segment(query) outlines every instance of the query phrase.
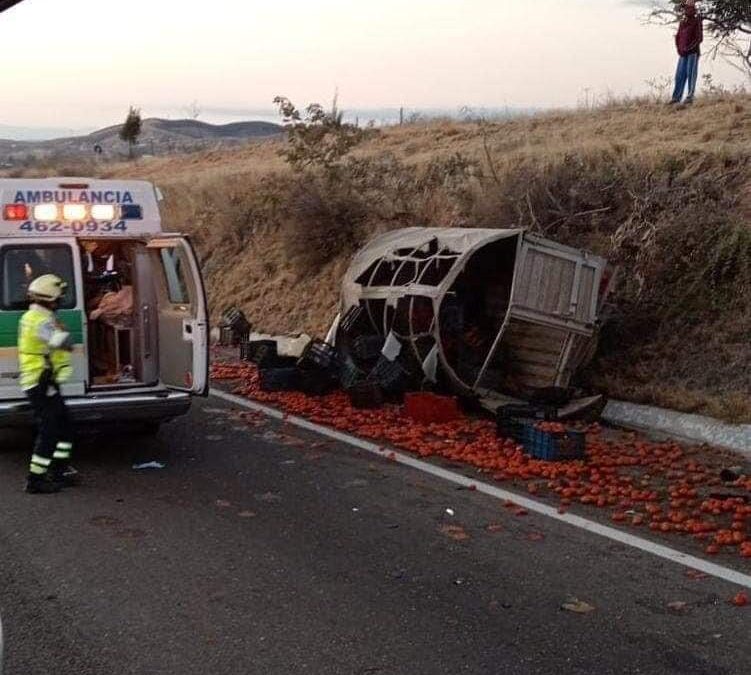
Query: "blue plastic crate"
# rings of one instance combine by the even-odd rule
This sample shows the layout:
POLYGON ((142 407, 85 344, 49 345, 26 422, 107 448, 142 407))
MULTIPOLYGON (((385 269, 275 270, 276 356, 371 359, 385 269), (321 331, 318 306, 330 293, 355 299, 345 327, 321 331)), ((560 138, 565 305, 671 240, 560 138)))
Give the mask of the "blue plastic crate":
POLYGON ((584 433, 570 430, 563 432, 549 432, 538 429, 534 424, 526 424, 526 440, 522 443, 529 454, 535 458, 546 461, 568 461, 584 459, 586 455, 586 437, 584 433))
POLYGON ((547 461, 570 461, 586 458, 586 437, 584 433, 570 430, 563 432, 548 432, 537 428, 538 421, 521 420, 511 417, 499 417, 498 422, 498 434, 503 437, 512 438, 525 447, 526 452, 536 459, 547 461))

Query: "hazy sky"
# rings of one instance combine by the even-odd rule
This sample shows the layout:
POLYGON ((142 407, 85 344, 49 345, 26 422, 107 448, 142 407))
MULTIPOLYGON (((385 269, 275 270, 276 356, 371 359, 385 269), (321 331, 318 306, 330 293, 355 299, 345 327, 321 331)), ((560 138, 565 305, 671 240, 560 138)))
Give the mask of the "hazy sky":
MULTIPOLYGON (((219 121, 248 116, 252 110, 269 109, 274 94, 285 94, 297 102, 328 101, 337 87, 344 108, 395 106, 422 107, 539 107, 576 105, 588 90, 599 95, 643 93, 646 79, 672 74, 675 60, 671 29, 643 26, 644 7, 629 0, 288 0, 28 0, 0 16, 0 124, 76 128, 119 122, 130 103, 140 106, 146 115, 178 116, 191 101, 199 100, 206 121, 219 121)), ((728 85, 742 80, 727 66, 704 59, 704 67, 728 85)))

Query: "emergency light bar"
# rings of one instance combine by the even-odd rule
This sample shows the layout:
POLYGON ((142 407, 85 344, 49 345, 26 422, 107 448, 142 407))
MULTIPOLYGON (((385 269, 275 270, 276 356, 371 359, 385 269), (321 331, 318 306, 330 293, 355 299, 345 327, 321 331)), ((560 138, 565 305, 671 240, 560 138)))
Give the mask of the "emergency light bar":
POLYGON ((47 203, 34 205, 20 204, 6 204, 3 208, 3 219, 7 221, 23 221, 32 219, 41 222, 52 222, 60 220, 75 222, 85 221, 90 219, 97 221, 130 220, 143 220, 143 208, 139 205, 128 204, 119 206, 104 204, 95 204, 91 205, 83 204, 57 204, 47 203))

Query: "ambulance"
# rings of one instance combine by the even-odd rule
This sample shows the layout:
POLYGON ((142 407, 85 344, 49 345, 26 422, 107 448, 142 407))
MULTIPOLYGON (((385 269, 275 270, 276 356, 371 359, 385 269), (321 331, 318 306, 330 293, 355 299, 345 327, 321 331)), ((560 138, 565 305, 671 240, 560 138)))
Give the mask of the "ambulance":
POLYGON ((19 320, 28 305, 27 290, 30 281, 43 274, 56 274, 68 284, 57 315, 74 339, 74 376, 61 388, 74 421, 81 424, 127 423, 156 432, 160 423, 188 412, 193 396, 207 396, 209 383, 209 332, 207 302, 198 260, 188 237, 162 231, 159 206, 163 196, 149 182, 68 178, 28 179, 0 179, 0 427, 22 426, 32 422, 30 408, 19 385, 17 338, 19 320))

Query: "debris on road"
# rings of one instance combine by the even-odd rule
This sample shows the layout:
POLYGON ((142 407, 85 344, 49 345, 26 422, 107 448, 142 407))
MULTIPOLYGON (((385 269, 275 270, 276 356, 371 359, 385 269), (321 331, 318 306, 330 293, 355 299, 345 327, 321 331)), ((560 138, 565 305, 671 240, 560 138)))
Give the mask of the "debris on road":
POLYGON ((744 607, 749 605, 749 598, 747 592, 743 591, 734 596, 732 602, 735 606, 740 607, 744 607))
POLYGON ((443 534, 456 541, 466 541, 471 538, 462 525, 457 525, 445 524, 440 527, 440 530, 443 534))
POLYGON ((144 463, 137 463, 132 466, 133 470, 161 470, 166 468, 166 464, 156 461, 152 461, 144 463))
POLYGON ((667 604, 667 608, 673 612, 677 613, 681 613, 685 611, 688 606, 688 602, 679 601, 675 601, 667 604))
MULTIPOLYGON (((393 448, 425 458, 445 460, 458 468, 473 467, 488 480, 522 487, 539 500, 557 500, 560 513, 575 507, 602 509, 617 527, 648 529, 659 536, 689 536, 710 556, 733 554, 751 560, 751 470, 747 469, 736 481, 723 485, 719 472, 729 465, 726 453, 714 453, 706 447, 686 447, 675 441, 651 441, 636 433, 603 428, 597 423, 574 423, 573 428, 584 436, 587 456, 574 461, 548 462, 530 457, 522 443, 500 434, 492 420, 468 416, 446 423, 419 424, 407 416, 403 406, 393 401, 376 410, 355 409, 344 391, 314 397, 298 392, 265 393, 260 389, 257 369, 248 363, 216 363, 213 376, 235 382, 233 393, 277 407, 286 413, 370 440, 384 448, 384 457, 395 460, 393 448)), ((506 506, 522 517, 527 510, 510 501, 506 506)))
POLYGON ((568 598, 561 606, 562 610, 578 614, 588 614, 593 612, 597 609, 588 603, 576 598, 568 598))

